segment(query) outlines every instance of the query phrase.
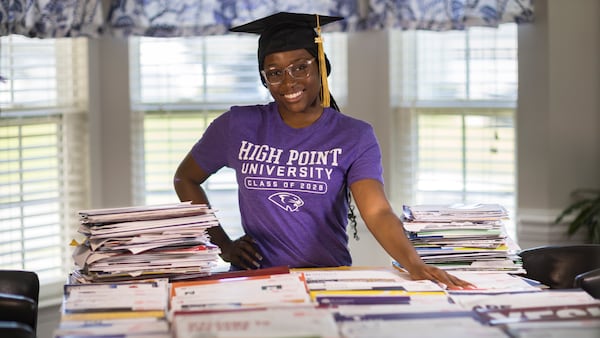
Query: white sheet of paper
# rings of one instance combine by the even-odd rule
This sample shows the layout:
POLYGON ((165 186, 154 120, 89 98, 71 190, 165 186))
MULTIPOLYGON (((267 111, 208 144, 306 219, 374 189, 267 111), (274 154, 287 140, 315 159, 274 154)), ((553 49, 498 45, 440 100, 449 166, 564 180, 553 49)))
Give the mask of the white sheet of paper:
POLYGON ((241 307, 250 306, 259 306, 269 304, 285 303, 302 304, 311 304, 302 273, 293 273, 264 276, 259 276, 236 278, 208 281, 201 281, 195 284, 186 284, 179 286, 175 282, 172 287, 173 293, 171 300, 171 310, 176 311, 190 309, 215 308, 221 305, 233 305, 241 307))
POLYGON ((484 326, 477 322, 472 318, 467 317, 451 318, 433 318, 426 317, 420 318, 394 320, 375 320, 353 321, 338 323, 341 335, 346 338, 362 338, 366 337, 389 338, 407 337, 432 338, 462 338, 467 337, 490 338, 506 338, 506 335, 497 327, 484 326))
POLYGON ((197 313, 175 313, 173 323, 175 337, 182 338, 196 337, 231 338, 259 337, 264 338, 310 337, 333 338, 339 337, 337 327, 332 315, 328 310, 311 307, 298 307, 285 307, 236 311, 197 313))
POLYGON ((600 300, 595 299, 583 290, 577 290, 546 290, 538 292, 524 292, 489 295, 481 294, 451 294, 450 297, 456 302, 462 305, 464 309, 468 310, 480 308, 483 309, 491 309, 519 307, 528 307, 579 304, 595 304, 600 303, 600 300))

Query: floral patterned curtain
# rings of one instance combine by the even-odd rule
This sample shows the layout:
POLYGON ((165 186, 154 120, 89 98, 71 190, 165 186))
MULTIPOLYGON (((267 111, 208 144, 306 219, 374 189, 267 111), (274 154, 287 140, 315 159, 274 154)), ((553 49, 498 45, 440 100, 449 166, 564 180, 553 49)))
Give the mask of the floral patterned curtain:
POLYGON ((114 35, 121 36, 135 35, 156 36, 186 36, 220 34, 226 33, 229 27, 244 23, 280 11, 315 13, 326 15, 343 16, 346 20, 322 27, 324 31, 354 31, 392 28, 438 30, 463 29, 469 26, 488 26, 495 27, 504 22, 528 23, 533 20, 533 0, 352 0, 284 1, 262 0, 244 1, 222 0, 207 1, 185 0, 172 1, 154 0, 137 1, 133 0, 113 0, 108 18, 108 24, 114 35))
POLYGON ((0 0, 0 35, 19 34, 31 37, 67 37, 82 36, 97 37, 104 33, 122 37, 133 35, 168 37, 225 34, 229 27, 243 23, 280 11, 315 13, 326 15, 343 16, 346 20, 322 27, 324 31, 355 31, 393 28, 437 30, 463 29, 470 26, 495 26, 504 22, 525 23, 533 20, 533 0, 318 0, 310 1, 234 0, 107 0, 108 12, 104 15, 101 0, 0 0))
POLYGON ((533 0, 371 0, 368 14, 363 26, 366 29, 382 29, 389 28, 416 29, 440 31, 447 30, 462 30, 471 26, 478 26, 497 27, 499 24, 509 22, 524 23, 533 21, 533 0))
POLYGON ((55 38, 85 36, 96 37, 101 34, 104 21, 102 11, 101 0, 0 0, 0 36, 15 34, 31 37, 46 38, 55 38))
MULTIPOLYGON (((338 15, 351 16, 357 12, 357 0, 284 1, 262 0, 243 1, 223 0, 204 1, 190 0, 164 1, 160 0, 147 0, 143 1, 129 0, 113 0, 108 17, 108 26, 112 33, 117 36, 139 35, 148 36, 191 36, 223 34, 227 33, 229 27, 248 22, 261 17, 281 11, 315 13, 326 15, 338 15)), ((340 30, 345 30, 343 26, 340 30)))

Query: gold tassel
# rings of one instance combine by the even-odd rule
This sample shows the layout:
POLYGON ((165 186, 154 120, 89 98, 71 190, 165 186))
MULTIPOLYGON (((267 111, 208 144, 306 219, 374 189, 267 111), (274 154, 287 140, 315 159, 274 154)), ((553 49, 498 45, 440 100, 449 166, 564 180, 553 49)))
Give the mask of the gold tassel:
POLYGON ((323 48, 323 40, 321 34, 321 29, 319 21, 319 15, 316 15, 317 27, 317 37, 315 38, 315 42, 318 46, 318 57, 320 73, 322 86, 321 91, 322 107, 330 107, 330 95, 328 86, 326 65, 324 49, 323 48))

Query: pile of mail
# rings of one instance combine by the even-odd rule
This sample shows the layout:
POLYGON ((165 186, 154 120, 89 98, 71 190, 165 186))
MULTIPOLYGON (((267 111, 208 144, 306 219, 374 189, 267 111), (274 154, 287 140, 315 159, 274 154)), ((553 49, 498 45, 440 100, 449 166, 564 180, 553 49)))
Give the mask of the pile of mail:
POLYGON ((449 270, 502 271, 516 273, 523 273, 522 264, 517 254, 520 248, 507 234, 504 223, 508 218, 508 214, 505 208, 498 204, 476 204, 474 205, 426 205, 404 206, 403 211, 403 218, 404 226, 410 240, 423 260, 427 263, 449 270))
POLYGON ((169 283, 167 278, 109 283, 64 284, 64 294, 61 309, 61 316, 58 328, 54 330, 54 338, 97 337, 121 337, 172 338, 168 317, 168 293, 169 283))
POLYGON ((218 221, 212 209, 204 205, 185 203, 149 206, 86 210, 80 211, 80 225, 78 232, 86 238, 78 243, 73 254, 75 268, 70 276, 72 280, 83 283, 118 281, 135 279, 167 277, 171 278, 184 274, 207 275, 217 264, 220 251, 218 247, 211 243, 207 232, 208 228, 218 225, 218 221))

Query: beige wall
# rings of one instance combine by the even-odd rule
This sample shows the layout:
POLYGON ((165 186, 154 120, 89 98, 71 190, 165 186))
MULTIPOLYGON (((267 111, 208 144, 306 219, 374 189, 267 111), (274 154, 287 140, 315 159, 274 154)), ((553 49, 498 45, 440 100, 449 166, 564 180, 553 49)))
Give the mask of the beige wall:
POLYGON ((576 188, 600 188, 600 19, 600 0, 583 0, 565 1, 555 0, 541 1, 536 3, 536 20, 534 25, 524 25, 519 28, 519 96, 517 118, 517 130, 519 244, 526 247, 569 241, 564 235, 564 227, 552 224, 554 219, 569 202, 569 193, 576 188))

